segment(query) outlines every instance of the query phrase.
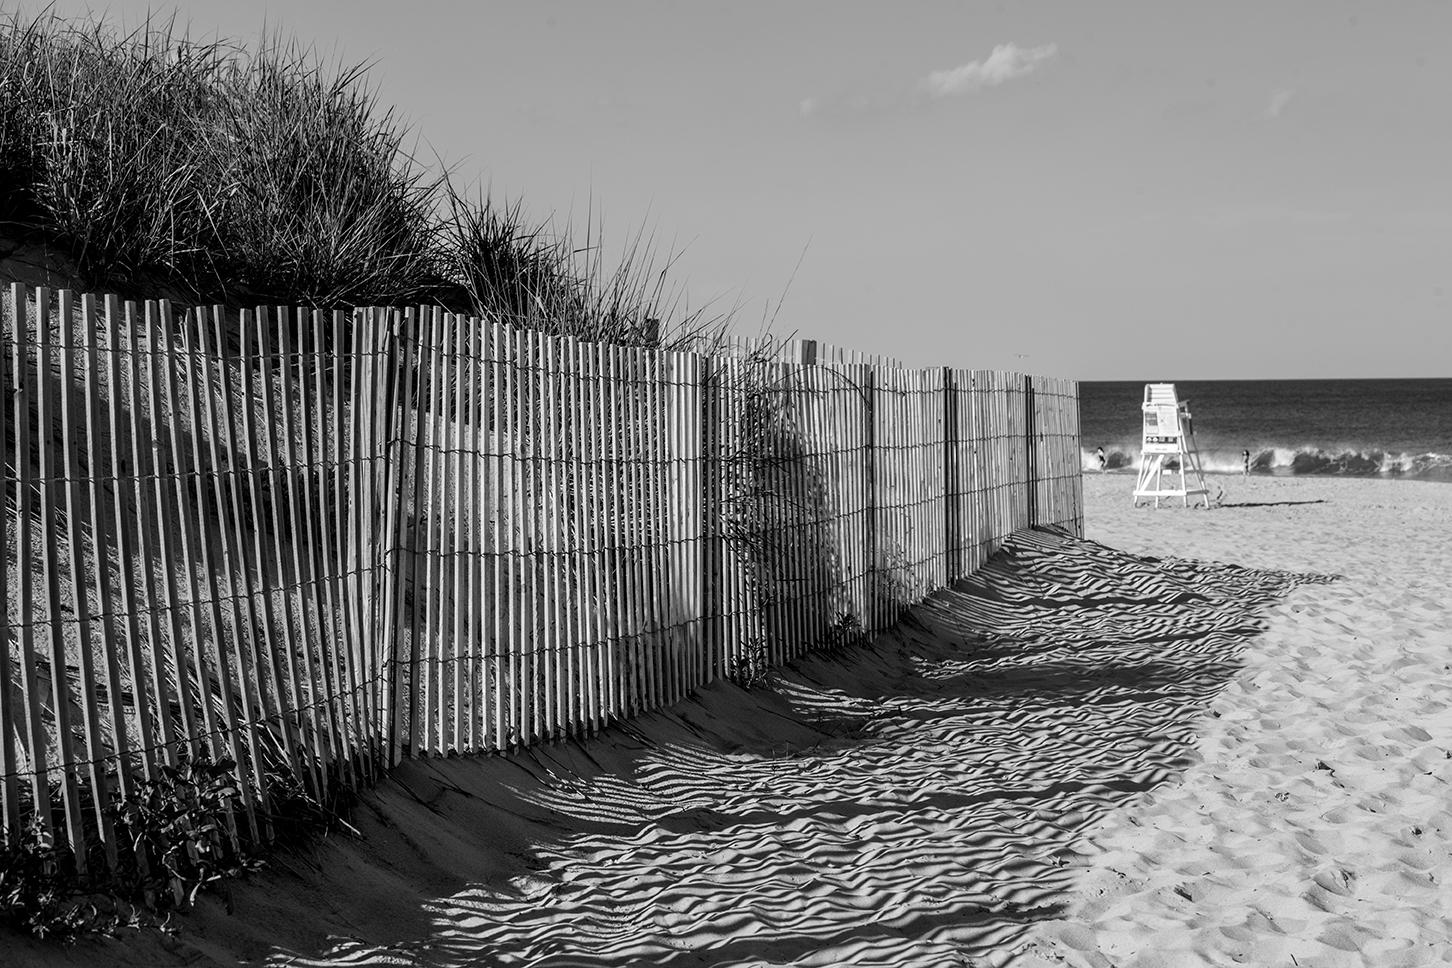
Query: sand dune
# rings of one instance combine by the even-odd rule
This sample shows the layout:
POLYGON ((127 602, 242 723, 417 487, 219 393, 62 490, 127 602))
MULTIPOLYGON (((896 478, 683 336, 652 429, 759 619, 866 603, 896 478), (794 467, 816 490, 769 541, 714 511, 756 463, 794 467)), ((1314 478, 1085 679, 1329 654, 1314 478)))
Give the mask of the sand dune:
POLYGON ((808 659, 751 693, 720 683, 682 704, 582 743, 563 743, 504 758, 412 762, 366 799, 357 819, 362 838, 337 838, 238 887, 234 917, 208 901, 172 940, 134 939, 56 953, 21 945, 20 963, 352 965, 876 965, 1427 964, 1449 957, 1452 736, 1452 642, 1446 622, 1452 487, 1368 481, 1236 481, 1217 510, 1130 509, 1128 478, 1094 475, 1086 486, 1092 542, 1027 534, 970 583, 936 596, 876 645, 808 659))

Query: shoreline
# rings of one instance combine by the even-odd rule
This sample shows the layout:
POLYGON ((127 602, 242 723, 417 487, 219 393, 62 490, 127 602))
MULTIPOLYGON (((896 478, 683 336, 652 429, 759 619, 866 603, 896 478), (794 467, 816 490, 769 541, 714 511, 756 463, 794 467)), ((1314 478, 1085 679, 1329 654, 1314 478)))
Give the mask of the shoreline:
MULTIPOLYGON (((1452 476, 1442 476, 1407 474, 1328 474, 1298 473, 1289 469, 1268 472, 1264 471, 1253 471, 1247 478, 1239 471, 1204 470, 1206 480, 1236 481, 1249 486, 1257 481, 1291 480, 1318 481, 1322 480, 1339 481, 1396 482, 1452 484, 1452 476)), ((1137 468, 1129 466, 1110 468, 1101 473, 1087 461, 1081 471, 1085 478, 1104 476, 1134 479, 1137 474, 1137 468)), ((1174 471, 1175 476, 1178 480, 1178 472, 1174 471)), ((1166 470, 1167 476, 1173 472, 1166 470)))

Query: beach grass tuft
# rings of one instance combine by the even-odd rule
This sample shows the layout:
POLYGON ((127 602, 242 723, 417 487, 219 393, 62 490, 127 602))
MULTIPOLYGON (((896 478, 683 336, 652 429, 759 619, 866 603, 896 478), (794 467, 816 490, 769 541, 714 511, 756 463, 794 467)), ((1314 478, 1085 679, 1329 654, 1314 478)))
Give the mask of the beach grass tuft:
POLYGON ((411 128, 370 87, 367 64, 332 64, 308 47, 275 33, 251 48, 226 40, 195 41, 171 19, 154 18, 124 33, 101 21, 76 21, 48 12, 32 18, 0 14, 0 237, 40 243, 70 259, 81 286, 132 295, 166 294, 191 303, 270 303, 326 308, 427 303, 587 339, 653 345, 699 339, 725 326, 731 313, 690 307, 672 275, 677 255, 658 256, 644 228, 627 238, 618 262, 607 262, 603 231, 593 204, 583 230, 531 218, 520 201, 496 202, 486 193, 461 189, 445 166, 420 162, 411 128))

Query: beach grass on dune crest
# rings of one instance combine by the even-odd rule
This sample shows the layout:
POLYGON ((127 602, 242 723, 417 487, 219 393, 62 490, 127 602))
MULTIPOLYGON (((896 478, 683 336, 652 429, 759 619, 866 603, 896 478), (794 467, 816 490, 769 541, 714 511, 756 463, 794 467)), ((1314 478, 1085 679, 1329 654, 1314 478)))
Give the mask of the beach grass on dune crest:
POLYGON ((409 128, 368 83, 367 66, 332 66, 311 48, 272 34, 252 49, 226 40, 194 41, 170 19, 153 19, 129 32, 47 13, 28 20, 13 12, 0 28, 0 237, 45 243, 71 260, 81 285, 147 296, 161 289, 197 303, 263 302, 328 307, 423 302, 576 336, 632 343, 676 342, 718 330, 731 314, 692 310, 670 277, 675 257, 658 260, 643 230, 629 240, 618 266, 605 265, 603 234, 593 213, 582 234, 530 219, 523 206, 459 188, 452 173, 419 161, 409 128))
POLYGON ((442 184, 445 214, 441 221, 443 259, 471 312, 554 334, 628 345, 669 345, 708 349, 717 344, 735 313, 734 306, 716 310, 711 302, 692 308, 672 271, 679 256, 673 250, 661 258, 651 237, 640 228, 628 237, 617 262, 607 259, 603 224, 593 210, 581 233, 531 222, 519 201, 494 203, 482 192, 471 194, 447 177, 442 184))

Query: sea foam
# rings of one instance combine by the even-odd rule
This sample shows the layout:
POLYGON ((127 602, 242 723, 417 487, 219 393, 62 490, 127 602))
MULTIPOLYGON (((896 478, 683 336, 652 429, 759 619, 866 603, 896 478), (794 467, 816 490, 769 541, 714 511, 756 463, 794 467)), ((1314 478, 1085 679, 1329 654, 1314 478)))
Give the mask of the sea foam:
MULTIPOLYGON (((1279 446, 1261 446, 1251 450, 1251 471, 1256 474, 1376 477, 1400 477, 1452 481, 1452 454, 1432 453, 1406 453, 1374 448, 1324 447, 1310 444, 1279 446)), ((1199 452, 1202 467, 1207 473, 1236 474, 1243 472, 1243 455, 1237 451, 1206 449, 1199 452)), ((1137 469, 1141 453, 1136 445, 1118 444, 1112 447, 1105 447, 1106 470, 1137 469)), ((1081 452, 1081 465, 1084 471, 1097 471, 1099 467, 1095 451, 1085 447, 1081 452)))

